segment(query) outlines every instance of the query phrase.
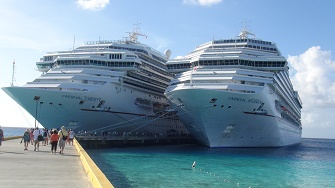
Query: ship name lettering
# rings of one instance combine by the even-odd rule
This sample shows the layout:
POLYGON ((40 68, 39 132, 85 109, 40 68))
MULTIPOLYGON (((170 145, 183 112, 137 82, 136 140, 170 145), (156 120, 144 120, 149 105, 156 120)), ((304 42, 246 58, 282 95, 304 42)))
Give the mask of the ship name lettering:
POLYGON ((85 96, 84 98, 85 102, 86 100, 89 101, 101 101, 101 98, 93 97, 89 97, 85 96))
POLYGON ((263 102, 258 99, 251 98, 253 99, 248 99, 248 102, 253 103, 260 104, 263 102))
POLYGON ((246 102, 260 104, 263 102, 261 100, 252 98, 253 99, 248 99, 237 97, 228 97, 228 100, 230 100, 242 102, 246 102))
POLYGON ((241 102, 245 102, 247 101, 243 98, 235 97, 228 97, 228 100, 240 101, 241 102))
POLYGON ((82 99, 81 98, 80 96, 66 95, 62 95, 63 98, 78 99, 82 99))
POLYGON ((83 96, 85 97, 70 95, 65 95, 65 94, 61 96, 64 98, 75 99, 89 101, 101 101, 101 98, 95 97, 83 96))

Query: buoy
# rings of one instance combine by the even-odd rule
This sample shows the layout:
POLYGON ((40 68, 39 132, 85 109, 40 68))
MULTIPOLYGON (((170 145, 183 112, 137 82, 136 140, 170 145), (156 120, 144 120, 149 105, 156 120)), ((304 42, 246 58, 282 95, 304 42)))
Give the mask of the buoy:
POLYGON ((196 165, 196 161, 194 161, 192 167, 193 168, 195 168, 196 165))
MULTIPOLYGON (((196 170, 200 172, 203 172, 210 175, 215 177, 222 181, 222 180, 226 183, 232 183, 236 185, 236 187, 240 187, 240 183, 238 182, 236 182, 233 180, 226 179, 225 177, 221 176, 218 174, 212 173, 208 171, 206 171, 206 169, 197 168, 196 170)), ((192 166, 192 168, 195 168, 196 164, 196 162, 195 160, 192 166)), ((248 188, 252 188, 250 185, 248 188)))

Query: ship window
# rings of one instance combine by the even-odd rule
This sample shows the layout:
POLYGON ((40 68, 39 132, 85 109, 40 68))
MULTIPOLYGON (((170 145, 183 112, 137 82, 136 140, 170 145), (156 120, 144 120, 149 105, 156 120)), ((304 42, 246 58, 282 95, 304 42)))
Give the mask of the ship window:
POLYGON ((38 101, 40 98, 40 96, 34 96, 34 99, 32 100, 38 101))
POLYGON ((85 101, 84 100, 80 100, 79 104, 82 105, 85 101))
POLYGON ((212 98, 210 102, 210 103, 214 103, 218 100, 216 98, 212 98))

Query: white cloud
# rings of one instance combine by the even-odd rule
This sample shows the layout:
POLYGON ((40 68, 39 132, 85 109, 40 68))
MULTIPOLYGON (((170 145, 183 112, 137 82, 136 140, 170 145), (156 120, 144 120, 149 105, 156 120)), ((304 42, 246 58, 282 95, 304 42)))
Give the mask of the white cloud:
POLYGON ((303 102, 302 117, 302 121, 303 127, 317 127, 321 128, 330 127, 334 128, 335 122, 334 116, 335 106, 335 61, 331 59, 331 51, 322 51, 318 45, 310 48, 305 52, 297 56, 289 56, 288 61, 290 65, 291 71, 296 74, 290 76, 293 84, 296 91, 297 89, 303 102))
POLYGON ((94 11, 98 10, 102 10, 103 9, 109 4, 109 0, 77 0, 76 2, 78 6, 84 9, 90 10, 94 10, 94 11))
POLYGON ((205 6, 209 6, 220 3, 223 0, 183 0, 184 5, 185 4, 196 5, 205 6))
POLYGON ((292 77, 292 81, 295 87, 299 92, 301 96, 304 100, 304 105, 309 108, 310 107, 335 107, 335 77, 334 73, 335 69, 335 61, 331 60, 331 51, 323 51, 318 47, 312 47, 302 54, 298 56, 289 56, 288 60, 291 66, 297 73, 292 77))

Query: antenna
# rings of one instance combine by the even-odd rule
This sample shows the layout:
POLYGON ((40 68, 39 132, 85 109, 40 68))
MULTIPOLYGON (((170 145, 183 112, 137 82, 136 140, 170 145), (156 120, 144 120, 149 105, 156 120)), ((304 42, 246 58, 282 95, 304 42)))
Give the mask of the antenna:
POLYGON ((74 36, 73 47, 72 51, 73 49, 73 53, 75 53, 74 49, 75 43, 75 34, 74 36))
POLYGON ((244 24, 244 29, 243 27, 240 33, 237 37, 240 37, 240 39, 247 39, 248 37, 248 35, 254 35, 252 36, 256 37, 256 35, 248 31, 247 26, 247 21, 246 20, 243 22, 241 23, 244 24))
POLYGON ((242 26, 241 30, 248 30, 249 27, 250 29, 250 22, 249 22, 246 20, 245 20, 241 22, 241 28, 242 26))
POLYGON ((99 35, 98 48, 97 50, 99 51, 100 45, 100 37, 99 35))
POLYGON ((14 84, 14 80, 16 83, 15 76, 15 59, 14 59, 12 67, 12 81, 10 85, 13 86, 14 84))
POLYGON ((140 23, 136 22, 138 23, 134 24, 135 27, 133 28, 133 32, 126 32, 130 35, 129 36, 130 39, 128 39, 132 42, 137 42, 138 36, 143 36, 147 38, 147 35, 141 33, 140 30, 140 23))

